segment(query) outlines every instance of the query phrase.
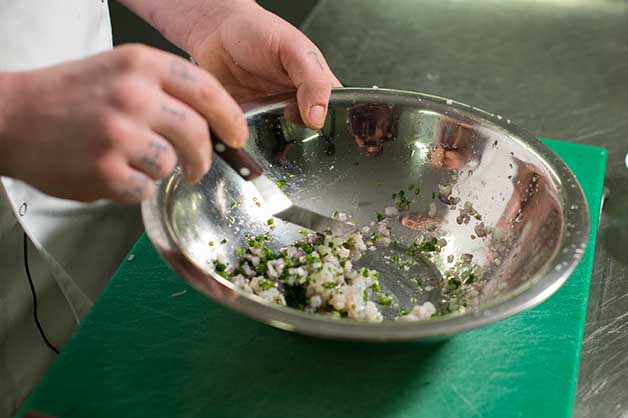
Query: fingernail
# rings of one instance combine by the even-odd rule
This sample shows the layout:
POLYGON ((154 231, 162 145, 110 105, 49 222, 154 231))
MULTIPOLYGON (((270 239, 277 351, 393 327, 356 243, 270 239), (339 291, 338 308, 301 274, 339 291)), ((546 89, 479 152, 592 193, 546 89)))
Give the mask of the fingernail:
POLYGON ((323 106, 319 105, 315 105, 310 109, 309 116, 311 121, 314 125, 318 127, 322 127, 324 123, 325 112, 325 108, 323 106))

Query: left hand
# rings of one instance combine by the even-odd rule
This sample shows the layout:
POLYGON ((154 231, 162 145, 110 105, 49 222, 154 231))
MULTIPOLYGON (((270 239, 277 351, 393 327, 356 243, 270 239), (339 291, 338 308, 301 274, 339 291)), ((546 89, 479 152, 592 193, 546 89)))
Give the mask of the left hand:
POLYGON ((325 119, 331 88, 342 86, 332 72, 319 49, 300 31, 279 17, 265 10, 254 2, 232 0, 217 26, 197 24, 191 33, 189 51, 198 64, 214 75, 232 95, 239 102, 266 95, 296 90, 300 116, 309 128, 318 129, 322 127, 325 119))

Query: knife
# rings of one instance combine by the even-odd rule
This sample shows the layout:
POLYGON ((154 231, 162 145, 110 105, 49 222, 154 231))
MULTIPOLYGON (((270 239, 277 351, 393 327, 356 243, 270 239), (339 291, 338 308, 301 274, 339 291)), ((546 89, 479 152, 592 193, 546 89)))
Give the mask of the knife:
POLYGON ((217 139, 214 133, 212 137, 213 148, 218 155, 245 180, 251 182, 259 192, 265 205, 270 211, 271 215, 280 219, 320 233, 329 231, 337 235, 348 235, 356 230, 356 226, 320 214, 294 204, 288 196, 282 191, 278 185, 265 175, 259 163, 248 154, 245 150, 232 148, 217 139))

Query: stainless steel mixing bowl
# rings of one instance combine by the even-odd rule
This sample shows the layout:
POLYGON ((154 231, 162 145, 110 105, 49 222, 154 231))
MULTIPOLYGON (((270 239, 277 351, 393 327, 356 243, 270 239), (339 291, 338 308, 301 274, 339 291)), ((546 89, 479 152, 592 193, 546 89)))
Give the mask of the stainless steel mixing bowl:
MULTIPOLYGON (((219 253, 234 263, 234 250, 244 245, 246 235, 266 233, 268 214, 256 204, 257 192, 217 157, 210 172, 198 185, 188 185, 177 171, 159 184, 156 195, 142 206, 147 233, 160 254, 182 278, 199 291, 241 313, 281 329, 330 338, 364 340, 434 339, 478 327, 513 315, 546 300, 567 279, 583 255, 589 236, 589 210, 583 191, 567 166, 541 142, 505 119, 455 101, 422 94, 373 88, 369 89, 339 89, 332 93, 326 125, 319 133, 300 126, 293 96, 274 97, 244 106, 250 130, 248 150, 258 158, 273 179, 287 178, 286 192, 301 205, 328 215, 336 211, 350 213, 359 225, 369 225, 377 212, 392 205, 391 194, 403 189, 414 202, 395 219, 394 236, 401 241, 409 241, 430 227, 448 243, 436 258, 424 258, 407 272, 394 267, 383 254, 394 252, 394 247, 370 253, 361 260, 363 264, 381 271, 381 285, 396 297, 397 305, 382 309, 386 320, 376 324, 329 317, 263 303, 259 297, 237 291, 232 284, 215 273, 213 261, 219 253), (394 321, 397 310, 430 300, 439 307, 448 306, 448 267, 463 254, 471 256, 482 272, 464 301, 465 311, 416 322, 394 321), (426 283, 418 289, 409 278, 421 277, 426 283), (462 209, 468 201, 476 212, 462 209)), ((271 246, 279 248, 299 238, 297 226, 281 223, 271 233, 271 246)))

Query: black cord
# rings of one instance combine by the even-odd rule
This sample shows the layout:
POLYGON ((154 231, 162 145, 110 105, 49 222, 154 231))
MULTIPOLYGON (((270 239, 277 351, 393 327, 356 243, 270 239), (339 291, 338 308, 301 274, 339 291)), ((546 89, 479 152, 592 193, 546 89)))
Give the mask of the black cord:
POLYGON ((38 317, 37 302, 37 296, 33 281, 31 275, 29 267, 28 258, 28 237, 26 233, 24 233, 24 261, 25 269, 29 284, 31 289, 33 301, 33 313, 35 322, 41 336, 44 341, 49 348, 57 354, 59 354, 59 350, 50 342, 45 333, 41 325, 38 317))

